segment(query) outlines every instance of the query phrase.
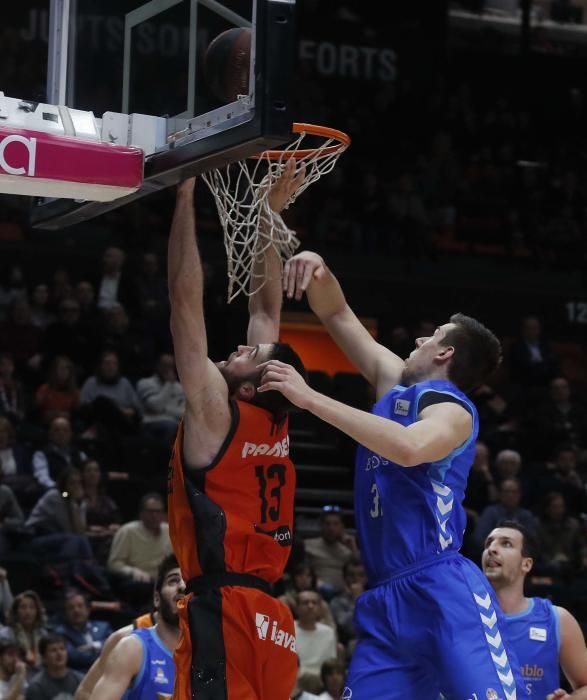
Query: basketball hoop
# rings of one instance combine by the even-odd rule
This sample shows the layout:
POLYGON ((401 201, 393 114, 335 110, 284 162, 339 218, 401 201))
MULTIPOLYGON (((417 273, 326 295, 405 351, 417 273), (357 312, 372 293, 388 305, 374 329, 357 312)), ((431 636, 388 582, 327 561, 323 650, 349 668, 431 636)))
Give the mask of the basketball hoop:
POLYGON ((262 289, 263 281, 254 286, 254 292, 250 291, 250 283, 256 261, 262 261, 265 251, 272 247, 277 251, 283 264, 291 256, 300 244, 294 232, 287 227, 280 215, 272 211, 268 202, 269 190, 281 175, 290 158, 295 158, 297 171, 303 164, 306 169, 304 182, 286 204, 286 209, 313 183, 333 169, 339 157, 350 146, 350 137, 345 133, 332 128, 302 123, 293 123, 292 131, 298 137, 282 150, 267 150, 248 159, 235 162, 223 168, 214 169, 201 175, 213 194, 224 234, 224 240, 228 261, 228 302, 232 301, 241 292, 248 296, 262 289))

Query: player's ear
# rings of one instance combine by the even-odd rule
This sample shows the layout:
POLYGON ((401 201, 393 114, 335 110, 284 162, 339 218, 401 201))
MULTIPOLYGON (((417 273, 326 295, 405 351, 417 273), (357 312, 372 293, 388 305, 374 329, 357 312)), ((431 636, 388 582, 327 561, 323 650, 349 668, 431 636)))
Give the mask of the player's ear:
POLYGON ((530 557, 526 557, 522 559, 522 570, 524 574, 528 574, 531 570, 533 567, 534 563, 534 559, 530 557))
POLYGON ((455 350, 454 346, 450 345, 445 346, 440 345, 437 352, 436 359, 440 362, 445 362, 449 360, 454 356, 455 350))
POLYGON ((239 386, 236 392, 236 399, 246 401, 251 401, 254 397, 256 393, 256 388, 254 384, 250 381, 243 381, 239 386))

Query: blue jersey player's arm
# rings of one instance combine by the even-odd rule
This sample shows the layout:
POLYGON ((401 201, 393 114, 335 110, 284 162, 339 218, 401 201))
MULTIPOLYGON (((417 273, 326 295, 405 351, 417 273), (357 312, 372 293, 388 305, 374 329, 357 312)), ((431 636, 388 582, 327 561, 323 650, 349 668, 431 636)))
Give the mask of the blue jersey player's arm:
POLYGON ((138 637, 131 635, 117 642, 108 659, 103 674, 91 694, 90 700, 120 700, 124 695, 126 691, 132 684, 133 680, 140 672, 143 660, 143 646, 138 637))
POLYGON ((559 689, 547 696, 547 700, 587 700, 587 649, 582 631, 576 619, 565 609, 558 607, 560 619, 560 644, 559 661, 564 673, 574 690, 571 694, 559 689))
POLYGON ((259 391, 278 390, 297 406, 308 411, 342 431, 373 452, 388 460, 405 467, 410 467, 443 459, 468 439, 473 429, 472 415, 460 405, 452 402, 433 404, 421 410, 417 421, 407 427, 388 419, 353 408, 311 389, 300 375, 290 365, 273 360, 263 364, 263 380, 259 391))
POLYGON ((299 300, 305 290, 311 308, 326 328, 334 340, 357 369, 376 390, 378 397, 382 396, 400 381, 405 365, 404 360, 377 342, 363 325, 349 306, 342 290, 336 278, 319 255, 309 251, 305 251, 293 257, 287 262, 284 271, 284 288, 289 298, 294 297, 299 300))

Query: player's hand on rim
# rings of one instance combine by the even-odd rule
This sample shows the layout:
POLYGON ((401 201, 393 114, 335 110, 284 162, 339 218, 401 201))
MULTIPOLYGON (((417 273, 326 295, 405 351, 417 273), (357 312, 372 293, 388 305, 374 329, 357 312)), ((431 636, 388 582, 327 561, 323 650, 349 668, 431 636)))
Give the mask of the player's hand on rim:
POLYGON ((304 251, 289 259, 284 265, 283 278, 283 289, 288 299, 294 297, 297 301, 301 300, 303 294, 307 289, 312 279, 319 280, 325 275, 326 267, 323 258, 319 255, 311 251, 304 251))
POLYGON ((268 200, 270 208, 276 213, 280 213, 288 204, 299 188, 305 180, 306 168, 303 162, 296 173, 296 161, 292 156, 286 163, 285 168, 280 176, 270 188, 268 195, 268 200))
POLYGON ((261 384, 256 391, 263 392, 273 390, 279 391, 293 404, 301 408, 305 408, 311 391, 304 378, 290 365, 277 360, 270 360, 259 365, 261 372, 261 384))
POLYGON ((193 195, 195 185, 196 177, 191 177, 177 184, 177 196, 183 195, 188 196, 193 195))

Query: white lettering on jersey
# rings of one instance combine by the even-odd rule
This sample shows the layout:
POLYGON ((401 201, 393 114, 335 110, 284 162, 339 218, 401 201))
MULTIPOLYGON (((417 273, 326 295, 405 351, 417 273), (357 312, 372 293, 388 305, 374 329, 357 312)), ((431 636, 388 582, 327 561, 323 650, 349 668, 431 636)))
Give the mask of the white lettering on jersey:
POLYGON ((270 641, 274 644, 289 650, 295 653, 295 635, 279 629, 277 620, 271 620, 269 616, 261 613, 256 613, 256 617, 255 622, 259 639, 266 641, 270 641))
POLYGON ((257 444, 249 442, 245 442, 242 449, 241 456, 243 459, 249 456, 265 455, 270 456, 284 457, 289 455, 289 436, 287 436, 282 440, 277 442, 272 445, 264 443, 257 444))

